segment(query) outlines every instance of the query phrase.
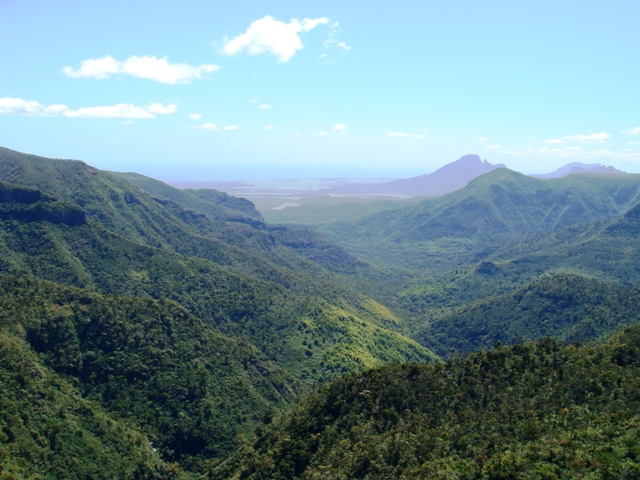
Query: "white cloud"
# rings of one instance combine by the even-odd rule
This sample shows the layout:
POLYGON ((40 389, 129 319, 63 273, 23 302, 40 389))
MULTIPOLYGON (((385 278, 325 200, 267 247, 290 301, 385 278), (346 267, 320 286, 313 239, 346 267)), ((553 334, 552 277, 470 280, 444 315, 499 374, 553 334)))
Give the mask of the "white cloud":
POLYGON ((338 123, 340 124, 336 124, 333 128, 333 130, 338 132, 342 135, 346 135, 346 131, 347 125, 343 123, 338 123))
POLYGON ((202 116, 202 114, 198 113, 192 113, 188 115, 188 118, 192 120, 200 120, 202 116))
POLYGON ((628 143, 632 145, 636 145, 640 144, 640 142, 638 141, 631 141, 628 143))
POLYGON ((600 132, 591 134, 567 135, 560 138, 556 139, 545 140, 544 143, 556 144, 560 144, 566 141, 596 142, 602 142, 609 139, 611 135, 605 132, 600 132))
POLYGON ((248 101, 250 103, 259 103, 258 97, 257 96, 253 98, 248 101))
POLYGON ((275 127, 274 125, 267 125, 265 128, 265 130, 270 131, 276 128, 275 127))
POLYGON ((426 138, 426 135, 422 134, 417 134, 417 135, 405 133, 403 132, 389 132, 387 136, 394 137, 411 138, 422 139, 426 138))
POLYGON ((155 118, 156 115, 165 115, 177 112, 177 105, 171 104, 165 106, 158 103, 153 103, 146 107, 137 106, 132 104, 121 104, 110 106, 105 106, 85 107, 74 110, 65 105, 59 104, 46 106, 36 101, 29 101, 18 98, 5 97, 0 99, 0 114, 11 115, 43 116, 54 117, 85 118, 155 118))
POLYGON ((328 18, 302 19, 304 20, 292 19, 288 24, 266 15, 264 18, 254 21, 245 32, 229 40, 225 38, 223 53, 227 55, 233 55, 245 52, 251 55, 270 53, 276 56, 279 62, 288 62, 303 46, 299 33, 309 31, 319 25, 328 23, 328 18))
POLYGON ((259 109, 266 110, 271 109, 271 106, 268 104, 263 104, 258 107, 259 109))
POLYGON ((160 59, 154 56, 132 56, 123 62, 115 60, 111 55, 96 59, 90 59, 83 61, 79 69, 75 70, 68 66, 62 69, 63 73, 69 77, 102 79, 117 74, 129 75, 168 84, 184 84, 193 79, 201 79, 204 74, 213 72, 220 69, 219 65, 211 64, 204 64, 197 66, 186 64, 173 64, 168 61, 166 56, 160 59))
POLYGON ((235 125, 224 126, 224 130, 230 131, 234 131, 239 129, 239 126, 235 125))
POLYGON ((215 123, 214 123, 209 122, 204 124, 197 127, 193 127, 191 128, 196 128, 200 130, 207 131, 218 131, 219 129, 215 123))
POLYGON ((494 144, 490 145, 486 145, 486 148, 489 149, 499 149, 500 147, 501 146, 497 144, 494 144))
POLYGON ((631 135, 636 135, 640 134, 640 126, 637 127, 632 129, 626 130, 621 133, 623 133, 631 135))
POLYGON ((475 140, 480 141, 486 141, 489 139, 486 137, 479 137, 475 140))
POLYGON ((319 136, 323 136, 327 135, 328 132, 324 131, 318 133, 319 136))
POLYGON ((573 136, 567 136, 561 137, 566 140, 589 141, 601 141, 609 139, 611 135, 605 132, 596 133, 587 135, 582 134, 573 136))

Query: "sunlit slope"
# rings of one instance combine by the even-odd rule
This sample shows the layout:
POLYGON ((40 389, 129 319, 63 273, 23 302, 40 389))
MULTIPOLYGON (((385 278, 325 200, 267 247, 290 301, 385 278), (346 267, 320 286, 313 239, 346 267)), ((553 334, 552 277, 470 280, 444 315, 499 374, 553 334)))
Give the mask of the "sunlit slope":
MULTIPOLYGON (((91 222, 77 226, 38 221, 5 220, 0 238, 1 270, 11 274, 34 276, 69 285, 87 287, 103 292, 174 300, 220 332, 249 339, 272 359, 300 378, 307 378, 310 382, 331 377, 337 373, 372 366, 379 362, 425 359, 431 354, 425 349, 394 331, 400 321, 392 313, 359 294, 347 292, 339 296, 339 287, 323 288, 321 283, 313 293, 304 293, 309 287, 286 284, 306 281, 301 277, 265 267, 259 277, 243 274, 203 258, 185 256, 132 242, 91 222), (343 349, 348 345, 355 347, 348 354, 343 349)), ((0 205, 7 209, 8 202, 0 205)))
POLYGON ((620 214, 640 201, 640 175, 575 175, 561 179, 543 180, 530 177, 505 169, 497 169, 473 180, 465 188, 439 198, 424 201, 415 206, 392 210, 365 217, 350 223, 338 222, 321 226, 321 230, 350 251, 383 265, 411 270, 442 270, 468 260, 470 253, 495 247, 533 233, 555 230, 579 223, 590 222, 620 214))
POLYGON ((434 365, 405 365, 381 368, 342 378, 303 401, 289 413, 257 433, 258 437, 217 471, 217 478, 265 479, 270 478, 427 478, 446 479, 481 478, 635 478, 640 472, 639 432, 636 423, 640 410, 640 329, 634 328, 624 331, 605 345, 568 347, 549 339, 477 353, 466 358, 434 365))
POLYGON ((84 212, 87 220, 134 242, 189 256, 201 257, 239 272, 278 282, 288 288, 305 288, 311 291, 322 290, 325 297, 329 290, 334 290, 334 296, 339 296, 354 279, 375 279, 383 275, 370 265, 349 255, 345 251, 308 231, 268 227, 250 202, 212 190, 178 190, 159 181, 133 173, 119 174, 99 170, 79 161, 48 159, 0 148, 0 180, 39 190, 43 196, 80 207, 84 212))

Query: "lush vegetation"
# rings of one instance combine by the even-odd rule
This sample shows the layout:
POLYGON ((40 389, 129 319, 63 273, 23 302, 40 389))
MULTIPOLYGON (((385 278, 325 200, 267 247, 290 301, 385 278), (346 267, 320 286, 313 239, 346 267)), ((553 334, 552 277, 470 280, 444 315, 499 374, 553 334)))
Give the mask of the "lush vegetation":
POLYGON ((0 276, 2 329, 16 337, 13 342, 23 342, 40 355, 36 358, 48 369, 61 375, 74 385, 84 397, 94 400, 106 410, 142 428, 164 459, 194 465, 193 458, 216 458, 229 454, 238 435, 245 432, 269 412, 280 409, 302 391, 300 384, 258 351, 245 343, 217 334, 174 302, 126 297, 107 297, 87 291, 63 287, 53 283, 0 276))
POLYGON ((0 402, 0 478, 190 478, 204 473, 223 478, 558 478, 638 478, 636 443, 637 331, 633 328, 603 346, 566 347, 553 339, 524 344, 550 335, 561 341, 603 342, 619 328, 640 321, 639 192, 638 176, 577 176, 551 181, 532 179, 503 169, 489 173, 450 195, 396 207, 390 203, 345 202, 342 221, 295 227, 267 225, 251 203, 213 190, 178 190, 142 175, 103 172, 78 161, 52 160, 0 148, 0 402), (433 351, 451 360, 439 364, 433 351))
POLYGON ((640 200, 640 183, 637 175, 574 175, 560 179, 544 180, 533 178, 505 169, 498 169, 472 180, 465 188, 444 196, 424 201, 416 205, 387 211, 363 217, 354 222, 336 222, 318 227, 334 240, 346 246, 349 251, 379 264, 411 271, 441 272, 472 259, 480 253, 487 253, 502 244, 518 240, 525 235, 560 229, 578 223, 590 222, 622 214, 640 200))
POLYGON ((466 358, 433 365, 406 365, 380 368, 342 378, 303 401, 292 411, 272 424, 257 431, 257 438, 217 471, 217 476, 243 479, 342 478, 527 479, 571 479, 580 478, 619 479, 640 477, 640 430, 637 423, 640 412, 640 328, 636 327, 624 331, 604 346, 567 346, 547 338, 531 343, 480 351, 466 358))
POLYGON ((623 325, 640 323, 640 290, 574 275, 557 274, 543 277, 511 293, 467 305, 439 318, 416 333, 416 338, 442 356, 472 352, 484 348, 489 348, 495 343, 510 344, 551 336, 570 342, 590 341, 609 337, 623 325))

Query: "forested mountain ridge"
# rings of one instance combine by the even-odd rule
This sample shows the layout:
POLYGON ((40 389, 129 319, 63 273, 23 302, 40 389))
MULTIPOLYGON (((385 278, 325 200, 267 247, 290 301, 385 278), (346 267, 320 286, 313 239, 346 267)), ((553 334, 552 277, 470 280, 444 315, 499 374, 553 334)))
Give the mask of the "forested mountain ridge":
POLYGON ((415 337, 421 343, 430 347, 440 355, 463 354, 491 347, 496 341, 508 346, 523 341, 531 341, 546 336, 557 338, 572 343, 607 338, 622 326, 640 323, 640 290, 576 275, 556 274, 544 276, 511 293, 469 304, 441 317, 416 332, 415 337))
MULTIPOLYGON (((619 365, 631 365, 639 335, 632 334, 612 347, 581 347, 579 357, 557 355, 565 349, 552 340, 506 348, 430 367, 437 358, 429 346, 445 357, 548 335, 570 341, 604 341, 620 326, 638 323, 640 263, 640 184, 637 176, 578 176, 545 182, 497 168, 450 195, 370 216, 355 222, 305 228, 267 225, 250 202, 210 190, 178 190, 139 174, 104 172, 77 161, 50 160, 0 148, 0 336, 3 346, 2 381, 11 386, 0 399, 7 408, 0 427, 0 472, 55 478, 65 465, 71 478, 127 476, 191 478, 207 472, 225 478, 290 478, 303 472, 307 477, 428 476, 440 471, 489 477, 537 474, 561 478, 563 462, 541 458, 538 452, 551 447, 580 475, 607 456, 589 441, 576 446, 589 454, 562 451, 567 440, 547 420, 552 412, 535 400, 525 400, 528 409, 509 418, 499 436, 526 430, 543 433, 533 443, 519 444, 514 455, 486 445, 473 454, 483 461, 473 464, 458 447, 471 438, 483 442, 490 429, 468 410, 495 419, 500 408, 517 413, 516 396, 494 398, 472 389, 510 389, 523 395, 526 379, 538 375, 518 366, 508 379, 497 373, 470 381, 469 364, 492 370, 495 358, 505 358, 502 367, 526 363, 518 356, 525 355, 541 374, 539 399, 549 395, 547 364, 567 360, 585 366, 593 359, 608 357, 619 365), (288 422, 318 398, 357 379, 372 385, 352 397, 331 393, 331 405, 314 409, 324 433, 285 432, 288 422), (443 427, 456 432, 437 439, 432 455, 401 445, 406 430, 419 450, 443 427), (420 393, 414 405, 412 377, 426 379, 437 400, 420 393), (56 420, 51 423, 23 400, 32 397, 56 420), (434 400, 434 412, 424 413, 415 405, 434 400), (351 408, 364 415, 361 426, 351 417, 351 408), (40 371, 34 382, 25 380, 25 371, 40 371), (83 468, 73 466, 92 454, 95 458, 83 468), (283 415, 272 427, 259 426, 275 416, 283 415), (70 409, 74 398, 81 399, 81 410, 70 409), (325 227, 335 241, 322 235, 325 227), (450 379, 449 371, 464 372, 450 379)), ((634 471, 635 458, 624 442, 635 441, 605 412, 599 430, 579 431, 582 436, 612 434, 609 476, 634 471)), ((564 407, 580 416, 584 402, 563 397, 564 407)))
POLYGON ((349 251, 382 265, 441 272, 469 259, 471 253, 514 241, 528 234, 560 229, 578 223, 591 222, 621 214, 640 201, 640 183, 638 175, 573 175, 562 179, 540 180, 503 168, 494 170, 471 181, 465 188, 438 198, 426 200, 416 205, 367 216, 351 223, 339 222, 316 227, 335 241, 347 247, 349 251))
MULTIPOLYGON (((317 235, 300 230, 289 233, 282 229, 270 231, 249 203, 214 192, 177 192, 153 180, 131 174, 116 175, 99 171, 81 162, 42 159, 4 150, 0 159, 0 227, 0 272, 9 275, 8 283, 22 277, 48 280, 71 287, 89 288, 96 295, 117 295, 117 300, 91 300, 90 305, 108 304, 115 313, 83 316, 88 307, 68 307, 56 300, 48 311, 69 313, 51 321, 43 314, 44 330, 64 328, 64 342, 50 348, 63 357, 71 348, 73 358, 48 363, 55 375, 73 376, 83 395, 93 395, 103 410, 123 416, 128 410, 139 427, 155 439, 163 460, 175 461, 194 472, 228 454, 240 432, 248 432, 264 414, 282 409, 293 397, 341 374, 391 362, 426 361, 436 358, 429 350, 400 333, 403 321, 378 302, 333 280, 346 265, 355 270, 369 267, 325 242, 319 247, 317 235), (105 355, 101 368, 114 373, 105 380, 67 368, 69 361, 85 364, 83 348, 95 353, 96 347, 76 345, 91 324, 106 338, 123 322, 144 342, 155 342, 143 332, 160 316, 167 315, 176 324, 169 329, 182 332, 183 338, 210 338, 218 351, 234 350, 233 368, 225 376, 217 373, 219 357, 198 360, 210 373, 239 388, 216 393, 216 385, 185 370, 177 376, 174 390, 169 379, 159 398, 125 375, 126 359, 131 359, 134 371, 160 374, 165 361, 145 350, 141 353, 123 336, 116 355, 105 355), (191 410, 178 408, 185 390, 201 392, 189 402, 191 410), (62 211, 80 214, 82 222, 58 221, 62 211), (168 407, 160 413, 154 406, 157 402, 168 407), (226 413, 238 410, 231 422, 226 413), (322 253, 320 264, 311 259, 322 253)), ((44 288, 32 283, 20 287, 25 305, 44 288)), ((19 324, 31 315, 13 307, 7 309, 10 324, 19 324)), ((183 356, 188 364, 191 346, 183 356)))
MULTIPOLYGON (((91 291, 65 287, 49 282, 0 275, 0 316, 2 333, 14 343, 23 341, 32 351, 41 369, 64 376, 82 397, 93 401, 112 414, 114 419, 129 419, 136 429, 142 429, 164 459, 193 465, 193 459, 215 458, 231 452, 237 435, 248 432, 256 422, 269 412, 281 409, 304 390, 300 383, 246 342, 216 333, 174 302, 119 296, 104 296, 91 291)), ((46 448, 56 449, 55 443, 46 448)))
POLYGON ((258 432, 257 439, 213 473, 213 478, 259 479, 384 478, 483 479, 513 478, 532 479, 616 478, 629 479, 640 476, 640 431, 636 422, 640 411, 640 329, 636 327, 623 331, 604 346, 566 346, 548 338, 535 342, 481 351, 466 358, 430 365, 406 365, 386 367, 344 377, 307 398, 288 414, 258 432))

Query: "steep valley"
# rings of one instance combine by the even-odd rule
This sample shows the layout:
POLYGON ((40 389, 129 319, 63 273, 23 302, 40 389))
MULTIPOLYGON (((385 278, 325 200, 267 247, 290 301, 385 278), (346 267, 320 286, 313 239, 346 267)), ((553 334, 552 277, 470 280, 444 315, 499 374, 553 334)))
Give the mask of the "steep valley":
POLYGON ((101 171, 79 161, 48 159, 0 148, 0 382, 0 475, 4 478, 291 478, 576 478, 638 478, 640 467, 637 388, 640 310, 640 176, 603 173, 579 174, 544 180, 493 166, 461 188, 445 195, 371 209, 371 205, 349 202, 339 220, 277 225, 267 223, 251 202, 209 189, 178 189, 140 174, 101 171))

